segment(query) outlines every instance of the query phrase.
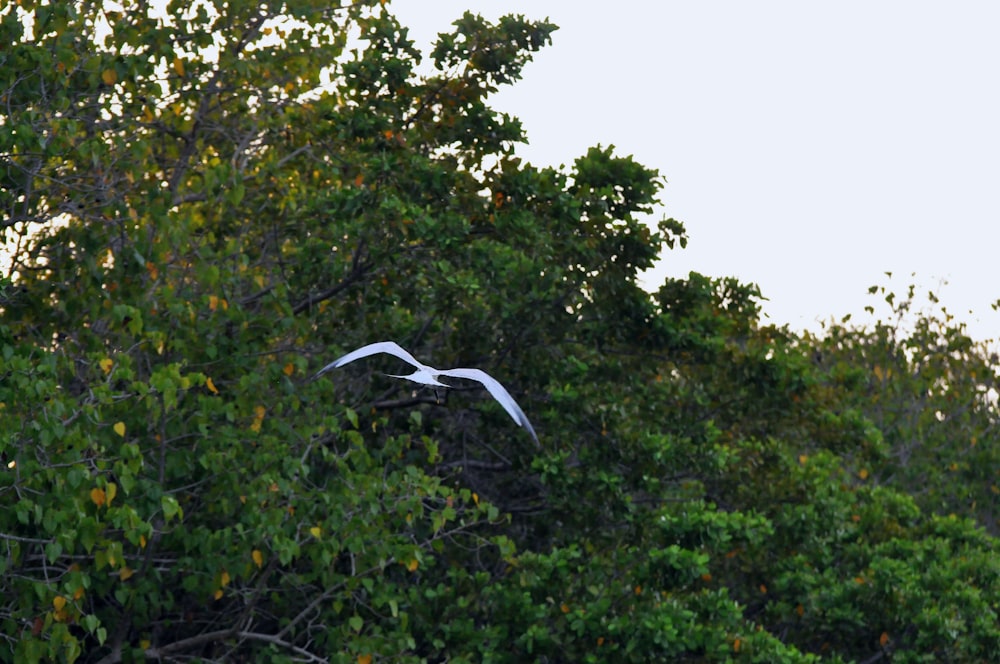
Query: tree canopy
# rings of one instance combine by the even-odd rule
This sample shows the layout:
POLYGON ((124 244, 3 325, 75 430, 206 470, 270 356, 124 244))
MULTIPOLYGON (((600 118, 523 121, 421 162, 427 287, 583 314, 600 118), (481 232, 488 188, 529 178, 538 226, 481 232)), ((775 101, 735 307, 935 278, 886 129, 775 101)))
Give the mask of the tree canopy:
MULTIPOLYGON (((921 314, 912 333, 891 321, 868 328, 833 323, 820 337, 762 323, 756 286, 695 273, 646 293, 636 277, 666 252, 686 246, 686 229, 677 219, 649 222, 665 182, 658 171, 603 145, 591 148, 568 167, 541 168, 517 159, 515 147, 527 139, 518 120, 490 107, 489 95, 518 81, 535 52, 549 45, 556 25, 515 15, 492 22, 466 12, 422 55, 383 0, 171 3, 161 12, 144 3, 19 2, 0 11, 0 195, 5 269, 0 296, 0 662, 598 662, 602 661, 979 662, 1000 660, 1000 564, 994 556, 1000 513, 995 357, 943 311, 921 314), (438 394, 381 375, 401 368, 391 357, 370 357, 314 379, 313 373, 343 352, 380 340, 395 340, 429 365, 481 367, 506 385, 539 432, 540 447, 472 382, 438 394)), ((905 314, 916 294, 901 299, 874 288, 905 314)))

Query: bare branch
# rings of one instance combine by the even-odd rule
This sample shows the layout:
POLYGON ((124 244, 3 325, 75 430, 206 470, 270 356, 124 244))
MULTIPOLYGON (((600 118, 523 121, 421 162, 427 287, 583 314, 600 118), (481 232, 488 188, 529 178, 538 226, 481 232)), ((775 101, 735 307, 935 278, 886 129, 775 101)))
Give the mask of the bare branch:
POLYGON ((351 271, 340 283, 322 292, 310 295, 292 307, 293 314, 299 314, 309 309, 315 305, 334 296, 362 278, 371 268, 372 264, 361 259, 365 252, 366 243, 362 241, 353 253, 351 271))

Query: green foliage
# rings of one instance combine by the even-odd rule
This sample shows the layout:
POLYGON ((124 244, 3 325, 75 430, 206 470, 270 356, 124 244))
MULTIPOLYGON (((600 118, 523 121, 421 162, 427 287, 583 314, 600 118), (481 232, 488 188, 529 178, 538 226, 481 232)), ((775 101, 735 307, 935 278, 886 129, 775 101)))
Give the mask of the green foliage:
POLYGON ((646 223, 664 181, 656 171, 598 145, 565 169, 535 168, 512 155, 522 126, 488 107, 488 94, 516 81, 556 26, 509 16, 492 23, 467 13, 437 40, 431 76, 414 74, 420 55, 382 1, 328 4, 298 0, 275 7, 245 2, 170 7, 166 19, 127 2, 122 12, 86 3, 23 2, 1 13, 0 193, 10 270, 0 285, 0 661, 402 661, 988 661, 1000 658, 995 540, 966 516, 990 525, 997 467, 986 391, 996 383, 991 361, 958 330, 928 318, 912 337, 836 327, 820 339, 760 325, 756 287, 697 274, 669 280, 651 297, 636 281, 665 248, 686 246, 685 226, 676 220, 646 223), (483 366, 509 386, 541 434, 540 452, 498 405, 461 385, 439 398, 380 376, 391 360, 376 357, 312 380, 311 373, 344 349, 393 338, 438 366, 483 366))
POLYGON ((871 287, 870 294, 882 296, 892 309, 890 320, 880 320, 870 331, 848 326, 847 321, 829 326, 825 338, 803 340, 812 352, 828 389, 841 407, 861 414, 881 431, 887 447, 886 456, 870 461, 869 469, 878 481, 912 494, 924 510, 942 515, 971 516, 994 534, 1000 533, 1000 441, 996 433, 997 408, 996 400, 1000 383, 995 349, 989 343, 973 341, 959 322, 928 292, 929 309, 916 310, 915 286, 911 285, 901 300, 884 287, 871 287))

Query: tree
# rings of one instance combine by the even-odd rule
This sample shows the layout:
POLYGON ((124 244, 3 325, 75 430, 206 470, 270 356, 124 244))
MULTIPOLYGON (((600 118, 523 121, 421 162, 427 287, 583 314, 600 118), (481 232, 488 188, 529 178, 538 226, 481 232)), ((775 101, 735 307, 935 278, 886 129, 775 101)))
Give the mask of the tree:
POLYGON ((755 287, 694 274, 647 294, 635 278, 666 249, 686 244, 685 226, 672 219, 646 224, 664 181, 656 171, 597 145, 566 169, 538 168, 517 159, 513 147, 525 138, 517 120, 490 109, 486 98, 501 85, 513 84, 556 26, 511 16, 492 23, 466 13, 433 48, 434 74, 417 76, 418 53, 382 1, 339 6, 300 0, 275 6, 236 1, 222 9, 170 7, 166 19, 130 3, 119 12, 89 3, 22 3, 2 14, 0 147, 10 269, 1 294, 0 509, 2 661, 463 661, 746 660, 798 662, 932 655, 967 662, 1000 654, 991 598, 998 590, 989 537, 962 520, 929 520, 904 493, 855 481, 859 454, 881 455, 882 435, 861 412, 849 416, 795 334, 760 325, 755 287), (314 380, 311 373, 344 350, 391 338, 437 366, 481 366, 509 386, 541 435, 541 452, 496 403, 464 384, 438 398, 381 376, 393 360, 372 357, 314 380))
POLYGON ((1000 445, 995 433, 997 418, 996 397, 1000 381, 995 350, 989 342, 974 341, 949 311, 940 306, 934 292, 927 293, 928 307, 917 310, 916 286, 910 285, 901 299, 884 286, 873 286, 869 292, 882 297, 891 306, 891 316, 867 329, 844 323, 829 325, 823 338, 806 337, 803 341, 810 349, 841 409, 861 413, 884 434, 888 454, 869 465, 875 481, 908 492, 926 512, 972 517, 995 535, 1000 532, 998 500, 1000 481, 1000 445))

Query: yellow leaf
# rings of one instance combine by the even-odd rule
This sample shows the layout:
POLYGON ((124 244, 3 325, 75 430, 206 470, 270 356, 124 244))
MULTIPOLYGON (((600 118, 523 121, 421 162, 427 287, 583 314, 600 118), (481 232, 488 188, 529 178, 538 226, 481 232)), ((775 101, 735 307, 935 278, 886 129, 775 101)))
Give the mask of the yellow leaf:
POLYGON ((99 507, 103 506, 106 501, 106 495, 104 490, 98 487, 94 487, 90 492, 90 497, 93 503, 99 507))
POLYGON ((862 468, 858 473, 859 478, 863 480, 867 479, 869 472, 867 469, 862 468))
POLYGON ((117 493, 117 485, 114 483, 108 483, 105 490, 106 492, 107 504, 110 505, 117 493))
POLYGON ((209 295, 209 309, 214 312, 217 308, 219 304, 219 298, 214 295, 209 295))
POLYGON ((173 67, 175 71, 178 75, 183 77, 185 73, 184 64, 180 57, 175 57, 173 63, 173 67))
POLYGON ((67 601, 65 597, 61 596, 55 596, 52 601, 53 606, 56 611, 62 611, 66 605, 67 601))
POLYGON ((734 652, 739 652, 741 648, 741 640, 737 637, 734 641, 733 646, 734 652))
POLYGON ((479 504, 479 497, 477 493, 473 492, 472 494, 472 498, 477 507, 479 504))
POLYGON ((80 586, 74 591, 73 596, 74 600, 78 600, 82 598, 85 593, 85 588, 82 586, 80 586))
POLYGON ((126 429, 124 422, 119 421, 113 425, 113 429, 118 436, 124 437, 126 429))
POLYGON ((315 538, 319 539, 321 537, 322 531, 321 527, 317 526, 314 526, 309 529, 310 534, 315 538))
POLYGON ((113 361, 109 358, 105 358, 99 361, 99 365, 105 374, 108 374, 111 370, 113 366, 113 361))
POLYGON ((417 570, 419 566, 419 561, 415 559, 412 559, 406 564, 408 571, 413 572, 417 570))
POLYGON ((255 432, 259 432, 266 413, 266 409, 263 405, 254 406, 254 421, 251 425, 251 430, 255 432))
POLYGON ((134 575, 134 570, 133 570, 127 566, 123 566, 119 573, 121 581, 127 581, 130 577, 134 575))
POLYGON ((158 278, 158 268, 154 263, 147 261, 146 265, 147 271, 151 278, 155 280, 158 278))
POLYGON ((214 595, 213 595, 215 600, 220 600, 223 596, 223 590, 219 589, 215 591, 214 595))
POLYGON ((106 85, 110 86, 115 84, 117 80, 117 75, 115 70, 109 68, 103 71, 101 76, 103 81, 106 85))
POLYGON ((570 609, 568 605, 564 603, 560 605, 560 609, 563 614, 569 613, 570 609))
POLYGON ((255 563, 258 568, 262 567, 263 560, 263 556, 261 550, 254 549, 251 554, 253 562, 255 563))
POLYGON ((801 465, 802 464, 806 464, 808 460, 808 455, 804 454, 800 455, 798 459, 801 465))
POLYGON ((357 664, 371 664, 372 660, 372 654, 362 654, 357 656, 357 664))
POLYGON ((227 571, 223 570, 220 577, 220 585, 223 587, 228 586, 231 580, 230 576, 227 571))
POLYGON ((888 642, 889 640, 889 636, 887 632, 883 632, 880 636, 879 641, 880 645, 884 647, 888 642))
POLYGON ((289 362, 284 366, 283 371, 285 375, 290 377, 295 371, 295 367, 293 363, 289 362))
POLYGON ((146 537, 144 535, 140 535, 139 542, 140 544, 140 548, 145 548, 145 547, 147 543, 146 537))
POLYGON ((206 377, 206 388, 214 394, 219 394, 218 390, 215 386, 211 378, 212 377, 206 377))

